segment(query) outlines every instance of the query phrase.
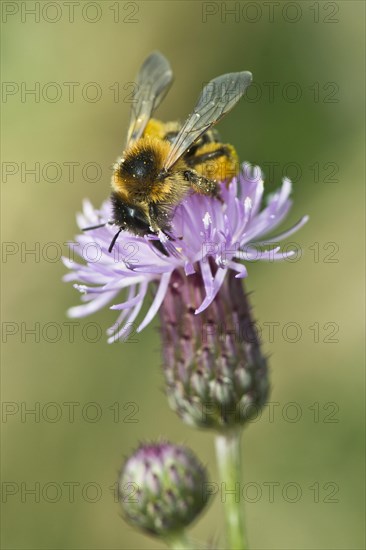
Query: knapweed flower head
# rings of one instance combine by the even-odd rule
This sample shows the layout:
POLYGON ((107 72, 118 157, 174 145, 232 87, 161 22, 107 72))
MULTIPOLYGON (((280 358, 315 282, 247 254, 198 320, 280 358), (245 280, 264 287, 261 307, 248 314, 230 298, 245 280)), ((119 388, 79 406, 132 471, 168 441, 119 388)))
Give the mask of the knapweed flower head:
MULTIPOLYGON (((63 259, 70 272, 65 277, 65 281, 74 281, 84 303, 69 310, 70 317, 82 317, 93 313, 109 304, 111 309, 119 311, 119 316, 109 331, 109 343, 126 338, 140 312, 150 286, 154 291, 154 298, 143 320, 137 327, 137 333, 147 326, 157 313, 165 297, 173 272, 181 269, 186 278, 195 273, 201 273, 204 292, 201 302, 195 310, 195 314, 201 313, 213 302, 229 271, 234 272, 237 278, 247 277, 246 263, 258 260, 282 260, 292 255, 294 251, 281 251, 278 242, 297 231, 307 220, 306 216, 288 231, 264 241, 264 237, 275 229, 285 218, 291 207, 291 182, 285 178, 280 189, 269 197, 267 204, 263 207, 263 178, 259 168, 244 164, 241 173, 228 184, 221 183, 220 199, 192 193, 181 202, 174 212, 171 229, 171 239, 162 233, 158 236, 137 236, 125 231, 121 232, 112 252, 107 251, 118 228, 110 225, 79 234, 70 249, 82 258, 85 263, 77 263, 72 256, 63 259)), ((78 215, 77 221, 80 229, 109 221, 112 215, 110 202, 106 201, 98 211, 88 202, 84 202, 83 213, 78 215)))
POLYGON ((242 281, 234 276, 234 272, 230 271, 210 306, 199 315, 194 314, 195 309, 201 300, 204 291, 199 274, 191 275, 185 283, 182 272, 175 272, 169 285, 166 297, 160 309, 163 361, 163 368, 166 385, 166 392, 170 407, 176 412, 185 423, 198 428, 213 429, 220 432, 246 424, 257 415, 266 402, 269 394, 269 385, 267 361, 261 350, 260 340, 247 295, 244 291, 242 281))
POLYGON ((142 444, 126 461, 120 473, 118 484, 118 495, 126 520, 134 526, 146 532, 163 537, 167 537, 184 529, 197 518, 209 500, 208 481, 207 473, 205 468, 191 450, 186 447, 165 442, 142 444))

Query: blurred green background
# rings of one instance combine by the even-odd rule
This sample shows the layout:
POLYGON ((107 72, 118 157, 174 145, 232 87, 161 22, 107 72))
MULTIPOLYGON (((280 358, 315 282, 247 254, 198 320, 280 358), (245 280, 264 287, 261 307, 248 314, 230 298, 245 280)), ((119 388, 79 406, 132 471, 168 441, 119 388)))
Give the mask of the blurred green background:
MULTIPOLYGON (((161 544, 131 529, 121 519, 111 491, 123 458, 142 440, 163 437, 190 445, 209 468, 212 481, 217 478, 213 435, 186 427, 168 407, 163 391, 157 320, 138 336, 136 343, 108 345, 103 331, 114 322, 115 314, 107 309, 79 322, 71 339, 65 309, 80 302, 78 292, 60 280, 66 270, 57 257, 76 233, 75 214, 86 196, 97 206, 108 197, 111 165, 123 147, 129 116, 128 94, 141 62, 155 48, 167 55, 175 73, 175 84, 157 114, 164 120, 184 118, 192 107, 204 82, 224 72, 251 69, 256 85, 219 127, 224 140, 235 143, 241 159, 263 166, 269 193, 279 185, 284 174, 294 179, 294 206, 284 228, 307 212, 312 219, 292 240, 304 251, 298 261, 277 264, 251 263, 247 281, 266 352, 271 355, 272 405, 245 430, 243 441, 246 493, 245 504, 249 537, 252 549, 364 549, 364 379, 363 362, 364 312, 363 270, 364 120, 364 2, 355 2, 155 2, 74 2, 74 8, 61 2, 2 2, 2 138, 3 333, 2 390, 2 476, 3 482, 2 547, 8 549, 99 549, 160 548, 161 544), (40 177, 26 172, 39 162, 40 177), (66 163, 76 163, 73 182, 66 163), (274 502, 268 497, 270 483, 275 483, 274 502), (279 323, 270 339, 269 323, 279 323), (35 88, 38 95, 24 95, 25 89, 35 88), (96 177, 91 162, 103 168, 96 177), (26 332, 35 327, 39 337, 26 332)), ((221 502, 217 497, 209 510, 190 531, 196 540, 216 540, 224 547, 221 502)))

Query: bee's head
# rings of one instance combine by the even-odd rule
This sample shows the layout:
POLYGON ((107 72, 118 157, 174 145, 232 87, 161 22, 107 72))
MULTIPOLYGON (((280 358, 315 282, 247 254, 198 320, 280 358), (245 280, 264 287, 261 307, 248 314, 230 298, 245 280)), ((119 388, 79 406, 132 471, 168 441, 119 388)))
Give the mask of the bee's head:
POLYGON ((139 235, 144 235, 151 232, 149 220, 143 209, 135 205, 130 205, 124 202, 117 192, 113 192, 111 196, 113 215, 113 222, 124 229, 129 230, 133 233, 139 235))
MULTIPOLYGON (((130 205, 124 202, 117 192, 113 192, 111 196, 113 215, 113 222, 120 227, 119 231, 116 234, 110 245, 109 252, 111 252, 118 236, 121 230, 127 230, 136 235, 142 236, 153 233, 147 214, 143 209, 135 205, 130 205)), ((167 256, 169 255, 160 241, 156 240, 151 243, 162 253, 167 256)))

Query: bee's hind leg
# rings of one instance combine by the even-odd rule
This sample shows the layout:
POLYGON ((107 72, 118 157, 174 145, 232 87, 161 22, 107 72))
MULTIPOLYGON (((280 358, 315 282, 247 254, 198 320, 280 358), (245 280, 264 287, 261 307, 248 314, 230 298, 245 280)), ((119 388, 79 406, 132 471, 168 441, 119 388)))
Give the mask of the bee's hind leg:
POLYGON ((216 181, 207 178, 199 174, 193 170, 186 170, 184 173, 184 177, 190 184, 194 191, 201 194, 208 195, 215 197, 219 197, 219 187, 216 181))

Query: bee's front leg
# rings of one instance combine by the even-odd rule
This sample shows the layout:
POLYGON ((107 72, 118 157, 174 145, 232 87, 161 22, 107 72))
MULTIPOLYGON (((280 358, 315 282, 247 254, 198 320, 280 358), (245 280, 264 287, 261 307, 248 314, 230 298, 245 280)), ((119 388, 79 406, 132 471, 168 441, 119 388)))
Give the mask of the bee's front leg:
POLYGON ((184 174, 184 178, 189 182, 194 191, 201 194, 208 195, 215 197, 219 197, 219 187, 216 181, 207 178, 199 174, 193 170, 185 170, 184 174))

